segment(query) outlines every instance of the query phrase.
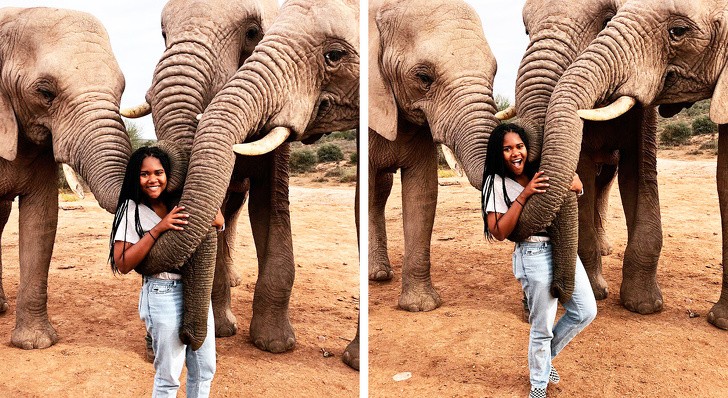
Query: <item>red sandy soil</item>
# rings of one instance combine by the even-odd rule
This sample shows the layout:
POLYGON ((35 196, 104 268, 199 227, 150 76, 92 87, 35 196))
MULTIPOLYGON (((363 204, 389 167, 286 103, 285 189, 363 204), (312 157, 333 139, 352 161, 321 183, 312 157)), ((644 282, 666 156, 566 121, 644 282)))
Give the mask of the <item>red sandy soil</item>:
MULTIPOLYGON (((718 329, 707 322, 706 315, 719 296, 722 271, 720 221, 715 179, 716 158, 705 154, 700 160, 675 159, 674 152, 658 161, 660 200, 664 241, 657 277, 664 298, 664 309, 661 313, 646 316, 630 312, 620 305, 621 262, 626 243, 626 228, 616 183, 611 194, 608 222, 608 235, 614 247, 613 254, 603 257, 604 275, 610 287, 610 297, 599 302, 597 319, 564 350, 554 363, 561 375, 561 383, 548 388, 549 397, 728 397, 728 331, 718 329), (700 315, 694 318, 688 317, 689 310, 700 315)), ((459 184, 440 187, 437 212, 432 243, 432 280, 444 303, 433 312, 411 313, 398 309, 397 302, 401 288, 402 238, 400 185, 397 181, 388 204, 387 217, 390 257, 395 269, 395 279, 386 283, 370 283, 369 348, 370 367, 369 390, 371 397, 527 397, 529 387, 527 362, 528 324, 521 320, 521 289, 511 272, 512 242, 487 243, 483 237, 478 192, 470 186, 465 178, 447 178, 440 181, 459 184), (393 381, 393 375, 411 371, 412 377, 404 381, 393 381)))
MULTIPOLYGON (((340 361, 343 350, 355 334, 359 302, 358 254, 354 217, 354 185, 310 183, 310 177, 293 177, 290 194, 296 274, 290 308, 291 320, 296 332, 297 344, 293 351, 285 354, 272 354, 258 350, 250 343, 248 334, 257 269, 254 246, 247 217, 247 205, 240 220, 235 266, 242 279, 241 285, 232 289, 232 307, 238 322, 238 335, 217 340, 217 372, 212 384, 212 397, 359 397, 359 374, 340 361), (334 355, 324 358, 323 351, 334 355)), ((60 342, 47 349, 27 351, 10 346, 10 334, 15 325, 15 309, 19 275, 18 264, 18 211, 16 202, 2 238, 3 282, 10 306, 8 312, 0 317, 0 354, 4 373, 0 385, 0 397, 133 397, 150 396, 154 371, 152 365, 144 360, 144 326, 137 309, 141 278, 135 274, 114 277, 107 262, 109 233, 112 215, 101 209, 92 197, 82 200, 62 204, 81 207, 74 210, 59 210, 59 225, 49 278, 49 316, 60 337, 60 342)), ((184 374, 179 396, 184 396, 184 374)))

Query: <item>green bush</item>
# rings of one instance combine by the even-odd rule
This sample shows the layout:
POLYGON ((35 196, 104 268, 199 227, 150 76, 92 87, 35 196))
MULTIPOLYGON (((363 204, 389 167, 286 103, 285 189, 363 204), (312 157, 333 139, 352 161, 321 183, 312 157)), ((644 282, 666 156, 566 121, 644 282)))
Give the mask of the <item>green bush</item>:
POLYGON ((706 99, 708 100, 703 100, 698 102, 694 104, 689 108, 684 111, 687 115, 693 117, 707 114, 709 112, 710 104, 710 99, 706 99))
POLYGON ((290 156, 289 163, 290 168, 293 172, 302 173, 312 171, 317 162, 317 158, 315 153, 308 149, 301 149, 292 152, 290 156))
POLYGON ((342 150, 336 145, 331 143, 327 143, 320 146, 317 151, 317 155, 320 162, 332 162, 341 160, 345 159, 342 150))
POLYGON ((352 130, 341 131, 337 131, 332 133, 327 136, 327 140, 344 140, 351 141, 356 139, 356 130, 352 129, 352 130))
POLYGON ((714 122, 710 120, 709 116, 703 115, 694 119, 692 123, 692 130, 694 135, 703 134, 710 134, 718 132, 718 126, 714 122))
POLYGON ((354 152, 350 154, 349 161, 352 164, 357 164, 358 162, 358 152, 354 152))
POLYGON ((662 145, 673 146, 677 146, 686 143, 692 134, 691 128, 686 124, 681 122, 679 123, 671 123, 666 125, 663 130, 660 134, 659 138, 662 145))

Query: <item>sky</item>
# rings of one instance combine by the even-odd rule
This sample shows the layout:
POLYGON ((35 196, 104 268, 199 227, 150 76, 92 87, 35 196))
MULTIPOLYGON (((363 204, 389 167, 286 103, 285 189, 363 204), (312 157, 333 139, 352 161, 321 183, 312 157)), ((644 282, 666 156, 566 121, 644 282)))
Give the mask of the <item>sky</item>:
MULTIPOLYGON (((136 106, 144 101, 144 96, 151 83, 153 71, 164 49, 160 28, 161 11, 167 0, 115 0, 111 1, 85 0, 0 0, 0 6, 32 7, 41 6, 73 9, 87 12, 98 18, 106 28, 110 38, 112 48, 126 80, 126 86, 121 103, 122 107, 136 106)), ((487 41, 497 60, 498 68, 494 85, 494 93, 509 98, 513 104, 516 73, 528 41, 522 21, 521 12, 525 0, 466 0, 480 15, 487 41)), ((151 115, 132 121, 141 129, 143 138, 155 138, 151 115)))

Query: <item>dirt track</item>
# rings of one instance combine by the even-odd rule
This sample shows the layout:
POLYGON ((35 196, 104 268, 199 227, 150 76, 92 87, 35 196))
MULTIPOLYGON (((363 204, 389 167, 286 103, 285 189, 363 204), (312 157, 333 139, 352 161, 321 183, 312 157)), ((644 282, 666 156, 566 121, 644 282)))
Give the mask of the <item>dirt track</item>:
MULTIPOLYGON (((610 285, 610 297, 598 303, 598 318, 563 351, 554 363, 561 375, 561 384, 549 387, 549 397, 728 397, 728 332, 717 329, 708 323, 705 316, 720 294, 721 268, 720 220, 715 182, 715 158, 697 161, 659 159, 658 165, 664 244, 658 270, 658 278, 665 304, 662 313, 644 316, 629 312, 620 305, 618 292, 621 281, 621 258, 626 242, 626 229, 616 184, 611 195, 607 232, 614 247, 613 254, 603 258, 605 278, 610 285), (698 313, 699 317, 689 318, 688 310, 698 313)), ((396 308, 401 286, 402 240, 400 188, 397 175, 387 210, 390 257, 395 269, 395 279, 388 283, 370 283, 369 347, 370 365, 369 389, 371 397, 526 397, 529 389, 527 362, 528 325, 521 321, 520 288, 511 271, 512 242, 487 243, 483 237, 478 192, 463 178, 446 179, 459 185, 441 186, 432 245, 432 279, 443 300, 442 307, 427 313, 409 313, 396 308), (401 372, 412 372, 411 379, 397 382, 391 378, 401 372)))
MULTIPOLYGON (((341 353, 355 334, 359 300, 358 255, 354 222, 354 187, 350 185, 326 185, 309 183, 310 178, 292 178, 291 206, 296 274, 290 309, 291 320, 296 331, 297 345, 293 352, 276 355, 260 351, 248 341, 248 329, 257 270, 254 248, 246 213, 241 216, 235 266, 243 280, 240 286, 232 289, 232 309, 237 318, 239 330, 236 336, 217 340, 218 369, 212 385, 212 397, 358 397, 359 374, 341 362, 341 353), (323 357, 322 349, 333 353, 334 357, 323 357)), ((16 202, 2 239, 3 281, 10 306, 8 313, 0 317, 0 355, 4 368, 0 388, 0 397, 131 397, 150 396, 154 372, 152 365, 144 361, 144 327, 137 310, 140 281, 139 275, 113 276, 107 263, 109 232, 112 216, 100 208, 92 198, 70 204, 81 205, 83 209, 59 211, 59 226, 49 279, 49 316, 60 337, 60 342, 49 349, 26 351, 10 346, 10 335, 15 323, 14 315, 18 282, 18 211, 16 202)), ((184 396, 184 382, 179 396, 184 396)))

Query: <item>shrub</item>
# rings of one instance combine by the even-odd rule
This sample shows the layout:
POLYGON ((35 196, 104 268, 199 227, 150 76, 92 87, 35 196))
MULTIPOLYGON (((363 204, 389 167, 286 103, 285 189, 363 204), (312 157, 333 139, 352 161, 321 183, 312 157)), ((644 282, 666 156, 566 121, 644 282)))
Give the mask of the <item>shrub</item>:
POLYGON ((663 130, 660 134, 660 140, 661 144, 671 146, 677 146, 686 143, 692 134, 691 129, 687 124, 681 122, 679 123, 671 123, 666 125, 663 130))
POLYGON ((689 116, 697 116, 706 114, 709 112, 710 104, 710 99, 706 99, 708 100, 703 100, 698 102, 694 104, 689 108, 683 111, 689 116))
POLYGON ((317 155, 320 162, 331 162, 345 159, 342 150, 336 145, 331 143, 327 143, 320 146, 317 151, 317 155))
POLYGON ((312 171, 317 162, 316 154, 312 151, 308 149, 300 149, 292 152, 290 156, 289 163, 290 168, 294 172, 302 173, 312 171))
POLYGON ((715 123, 710 120, 709 116, 703 115, 694 119, 692 123, 692 130, 694 135, 703 134, 710 134, 718 132, 718 127, 715 123))
POLYGON ((358 163, 358 152, 354 152, 350 154, 349 161, 350 163, 355 165, 356 164, 358 163))
POLYGON ((356 139, 356 130, 352 129, 352 130, 341 131, 337 131, 332 133, 327 136, 329 141, 330 140, 337 140, 335 139, 351 141, 356 139))
POLYGON ((704 143, 700 145, 698 149, 701 150, 707 150, 716 151, 717 153, 718 144, 717 139, 712 139, 712 140, 704 142, 704 143))

